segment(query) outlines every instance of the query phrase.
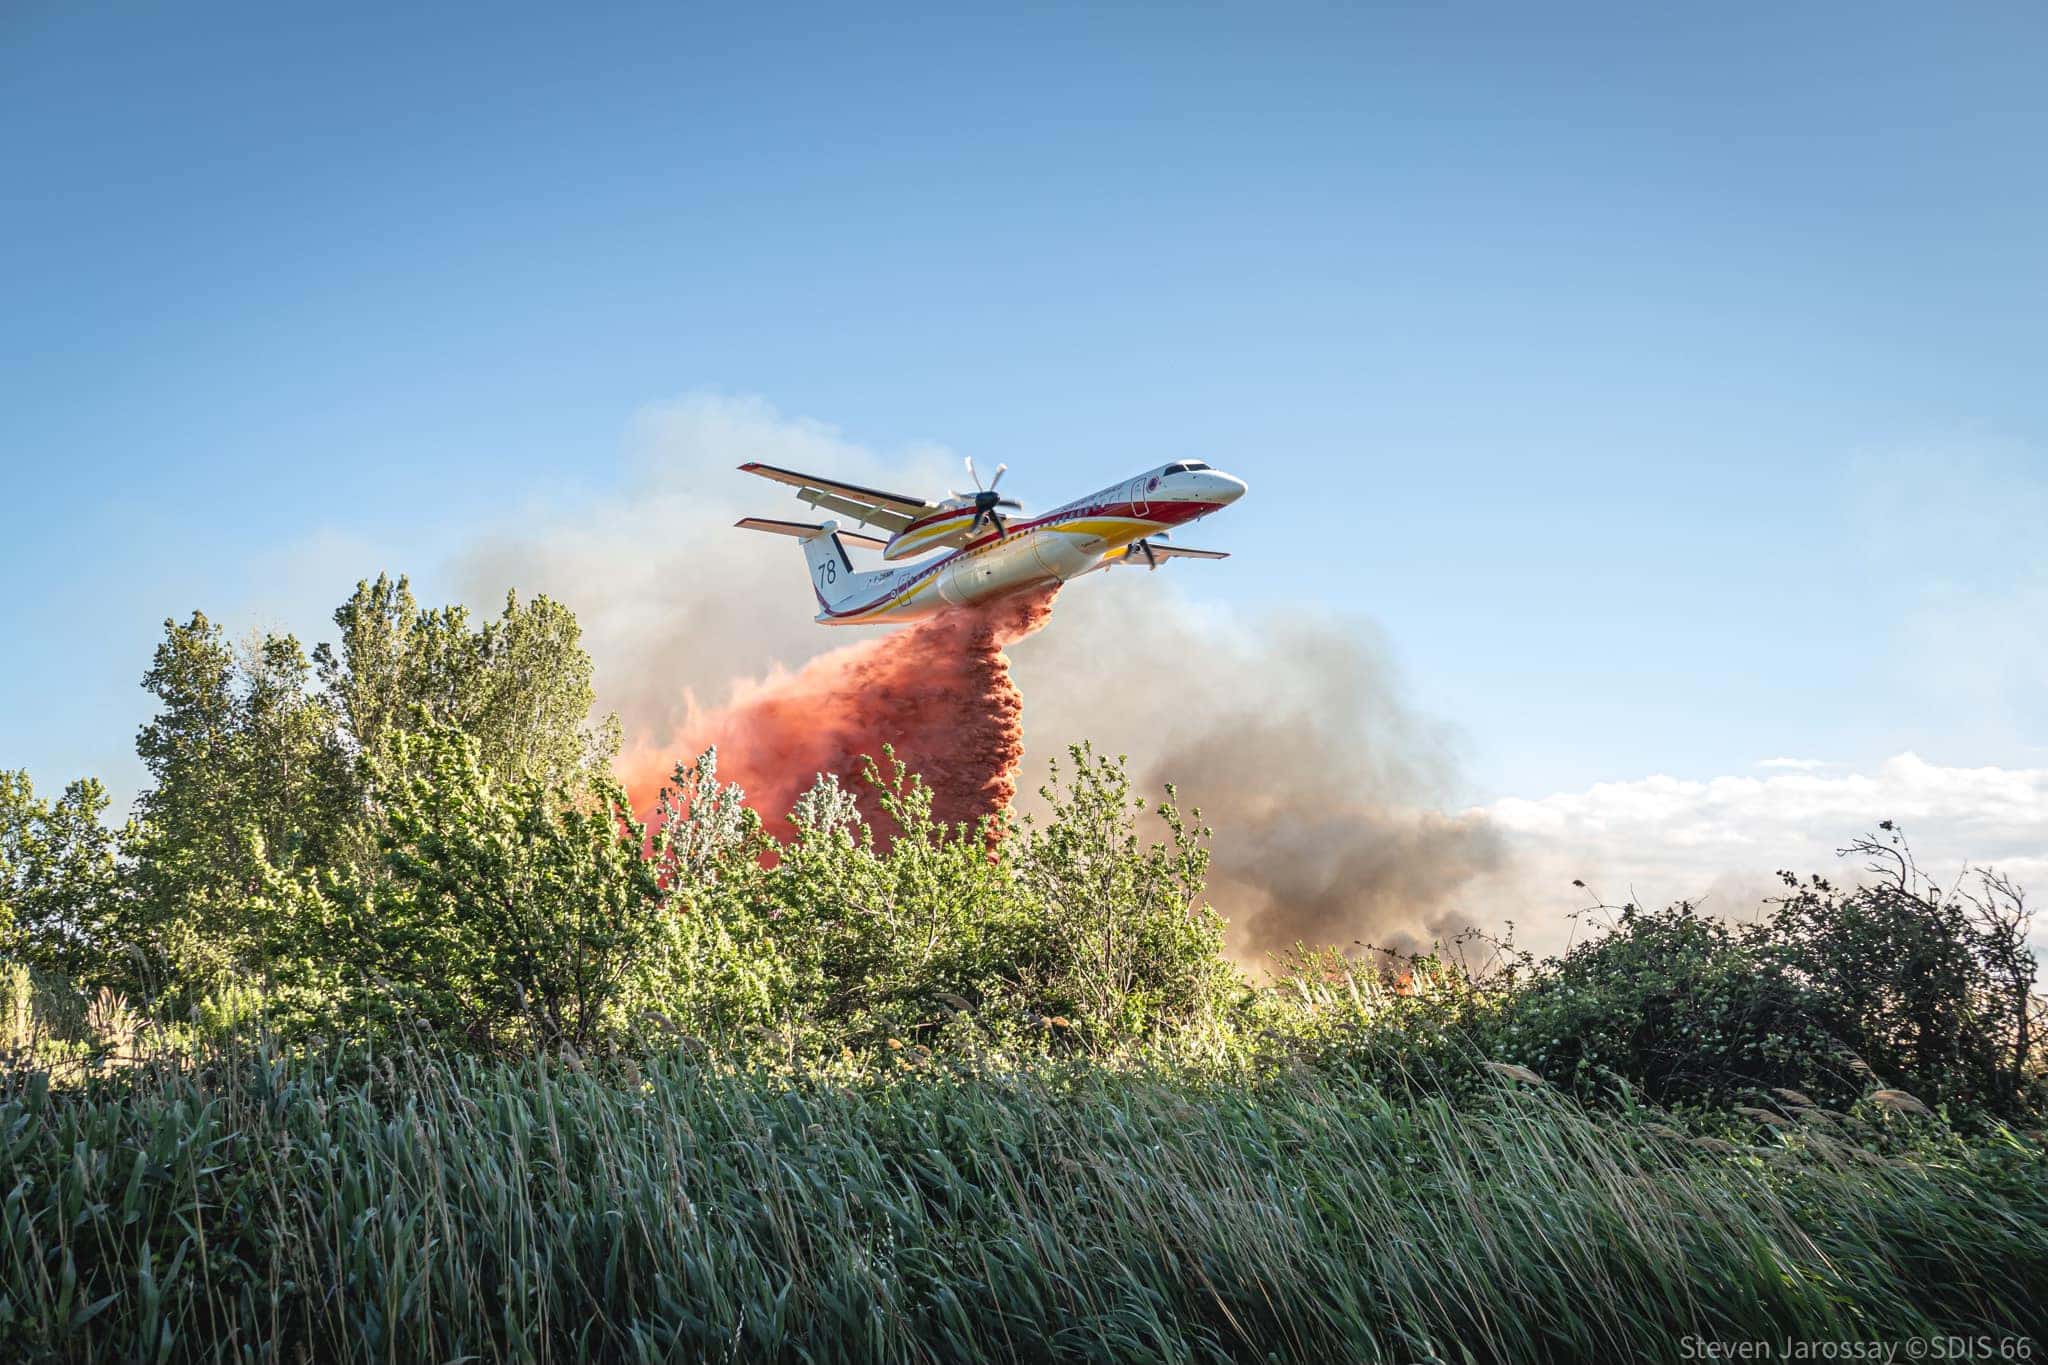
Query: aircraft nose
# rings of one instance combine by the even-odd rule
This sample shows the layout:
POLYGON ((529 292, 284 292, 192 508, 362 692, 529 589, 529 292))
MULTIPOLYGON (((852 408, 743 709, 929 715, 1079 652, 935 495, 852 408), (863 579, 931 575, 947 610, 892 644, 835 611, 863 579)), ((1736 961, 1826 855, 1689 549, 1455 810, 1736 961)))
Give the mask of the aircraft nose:
POLYGON ((1247 490, 1246 482, 1219 471, 1212 470, 1201 473, 1201 494, 1204 500, 1214 502, 1220 506, 1229 505, 1242 497, 1247 490))

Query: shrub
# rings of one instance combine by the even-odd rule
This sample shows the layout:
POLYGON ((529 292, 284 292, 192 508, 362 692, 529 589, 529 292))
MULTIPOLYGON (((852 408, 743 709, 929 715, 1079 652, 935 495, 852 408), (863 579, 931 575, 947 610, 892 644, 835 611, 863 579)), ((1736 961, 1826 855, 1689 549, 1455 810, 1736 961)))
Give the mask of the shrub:
POLYGON ((1025 826, 950 826, 933 818, 931 792, 888 753, 865 774, 892 837, 884 839, 832 778, 821 779, 791 813, 796 838, 784 848, 767 843, 731 788, 717 783, 713 754, 676 771, 656 843, 671 906, 657 972, 646 982, 647 1000, 673 1027, 725 1050, 757 1057, 952 1046, 1115 1048, 1210 1021, 1239 980, 1221 954, 1221 921, 1199 899, 1206 858, 1200 836, 1170 803, 1154 807, 1132 795, 1122 764, 1077 748, 1071 772, 1055 765, 1046 792, 1051 818, 1025 826), (1137 820, 1149 812, 1166 826, 1163 842, 1142 838, 1137 820))
POLYGON ((1883 836, 1860 839, 1846 851, 1866 857, 1873 881, 1849 889, 1781 873, 1788 889, 1768 923, 1751 934, 1757 949, 1805 988, 1820 1024, 1878 1076, 1936 1103, 2009 1114, 2038 1101, 2036 963, 2028 944, 2029 916, 2022 892, 2006 879, 1986 872, 1968 873, 1945 893, 1920 872, 1902 836, 1887 822, 1883 836))
POLYGON ((1588 1097, 1628 1087, 1661 1104, 1724 1102, 1772 1085, 1853 1094, 1851 1076, 1818 997, 1762 945, 1686 903, 1657 912, 1626 905, 1606 930, 1550 962, 1508 1003, 1499 1023, 1499 1052, 1588 1097))
POLYGON ((1902 838, 1887 824, 1887 837, 1860 839, 1846 851, 1870 858, 1874 881, 1848 888, 1782 873, 1789 892, 1757 923, 1736 927, 1682 905, 1653 913, 1628 905, 1605 931, 1542 967, 1503 1013, 1499 1050, 1584 1094, 1630 1086, 1661 1103, 1722 1103, 1777 1086, 1848 1100, 1881 1083, 1968 1112, 2011 1115, 2040 1109, 2042 1097, 2036 967, 2028 942, 2029 918, 2021 892, 2000 876, 1978 872, 1945 894, 1922 876, 1902 838))
POLYGON ((329 877, 317 887, 275 882, 281 942, 294 951, 276 966, 301 989, 317 1022, 349 1028, 407 1022, 490 1049, 530 1039, 588 1047, 616 1023, 624 992, 655 936, 663 900, 655 866, 644 855, 645 833, 615 782, 594 776, 569 784, 498 777, 481 764, 476 740, 438 725, 396 739, 399 780, 385 786, 380 842, 385 877, 366 883, 329 877))
POLYGON ((1223 920, 1202 900, 1209 859, 1204 841, 1210 832, 1182 815, 1169 784, 1164 801, 1153 804, 1132 792, 1123 758, 1108 759, 1084 744, 1069 747, 1070 770, 1053 760, 1049 782, 1039 790, 1049 812, 1043 822, 1026 821, 1021 842, 1012 851, 1016 878, 1033 917, 1032 957, 1018 965, 1037 1006, 1081 1019, 1092 1036, 1106 1042, 1128 1041, 1165 1029, 1183 1030, 1215 1021, 1216 1012, 1238 982, 1223 958, 1223 920), (1138 831, 1138 817, 1148 811, 1165 829, 1163 841, 1146 841, 1138 831))
POLYGON ((892 1050, 929 1043, 963 1010, 998 1028, 1014 1014, 1016 1001, 1004 981, 1015 972, 1025 921, 1008 869, 990 850, 988 831, 946 825, 933 819, 930 790, 887 755, 890 770, 869 769, 882 812, 897 832, 886 846, 833 779, 822 778, 791 815, 796 837, 785 847, 767 842, 751 812, 736 819, 737 794, 715 782, 715 759, 678 769, 657 851, 673 872, 666 978, 653 986, 653 1002, 664 1016, 725 1050, 786 1061, 848 1048, 892 1050))
POLYGON ((1497 1051, 1498 1016, 1508 998, 1509 974, 1470 970, 1464 961, 1443 954, 1405 955, 1387 952, 1378 964, 1347 958, 1339 950, 1299 947, 1282 957, 1270 989, 1253 994, 1242 1014, 1240 1054, 1254 1058, 1279 1057, 1364 1078, 1389 1091, 1412 1096, 1468 1093, 1481 1086, 1484 1061, 1497 1051))

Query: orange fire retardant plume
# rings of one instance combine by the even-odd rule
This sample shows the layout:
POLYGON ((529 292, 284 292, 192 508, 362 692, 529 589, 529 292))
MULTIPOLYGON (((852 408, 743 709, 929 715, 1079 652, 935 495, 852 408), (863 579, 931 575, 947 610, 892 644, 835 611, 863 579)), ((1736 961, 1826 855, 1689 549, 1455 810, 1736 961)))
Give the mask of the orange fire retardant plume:
POLYGON ((861 779, 863 755, 879 759, 884 743, 933 790, 936 819, 971 822, 1005 808, 1014 793, 1022 747, 1021 698, 1011 678, 1003 647, 1038 630, 1050 615, 1054 589, 953 612, 822 654, 794 673, 778 671, 763 679, 736 684, 731 702, 714 710, 693 710, 670 742, 629 751, 621 764, 635 808, 648 813, 675 766, 716 745, 720 780, 739 783, 747 800, 779 837, 788 837, 787 812, 821 774, 836 774, 872 823, 878 815, 869 786, 861 779))

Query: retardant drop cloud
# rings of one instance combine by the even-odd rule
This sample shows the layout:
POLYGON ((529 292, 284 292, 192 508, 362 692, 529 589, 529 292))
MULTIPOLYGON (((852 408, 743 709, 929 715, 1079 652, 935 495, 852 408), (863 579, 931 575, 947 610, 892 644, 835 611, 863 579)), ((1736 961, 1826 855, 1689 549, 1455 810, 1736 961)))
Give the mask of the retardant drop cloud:
POLYGON ((871 823, 884 823, 863 774, 868 759, 881 764, 885 745, 932 790, 934 818, 947 823, 974 823, 1009 807, 1023 750, 1022 703, 1003 648, 1045 625, 1054 593, 1045 592, 943 615, 881 636, 869 636, 820 655, 794 671, 776 668, 762 678, 737 680, 724 704, 706 707, 692 703, 675 731, 633 736, 620 766, 636 806, 646 811, 676 766, 715 746, 722 780, 739 783, 749 804, 786 838, 786 813, 819 776, 833 776, 859 799, 871 823))

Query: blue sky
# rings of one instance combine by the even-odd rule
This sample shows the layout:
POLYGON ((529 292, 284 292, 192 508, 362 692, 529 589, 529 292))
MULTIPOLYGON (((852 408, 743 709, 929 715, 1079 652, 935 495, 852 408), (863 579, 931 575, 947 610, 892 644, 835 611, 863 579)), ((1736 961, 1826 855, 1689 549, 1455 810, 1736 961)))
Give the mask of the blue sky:
POLYGON ((1564 6, 1045 8, 1007 16, 855 9, 158 6, 23 4, 0 17, 0 761, 51 783, 88 770, 132 791, 140 676, 163 617, 201 607, 237 626, 271 608, 309 632, 359 573, 409 567, 427 582, 478 533, 557 497, 617 489, 634 414, 686 392, 751 393, 881 451, 932 441, 1011 468, 1005 487, 1043 505, 1165 459, 1197 455, 1249 479, 1253 494, 1203 532, 1236 557, 1183 587, 1250 613, 1283 603, 1378 621, 1420 707, 1461 729, 1477 794, 1531 796, 1659 771, 1702 780, 1784 755, 1863 765, 1910 748, 1940 764, 2048 766, 2048 564, 2039 539, 2048 486, 2048 17, 2040 5, 1564 6), (340 544, 384 555, 313 581, 340 544))

